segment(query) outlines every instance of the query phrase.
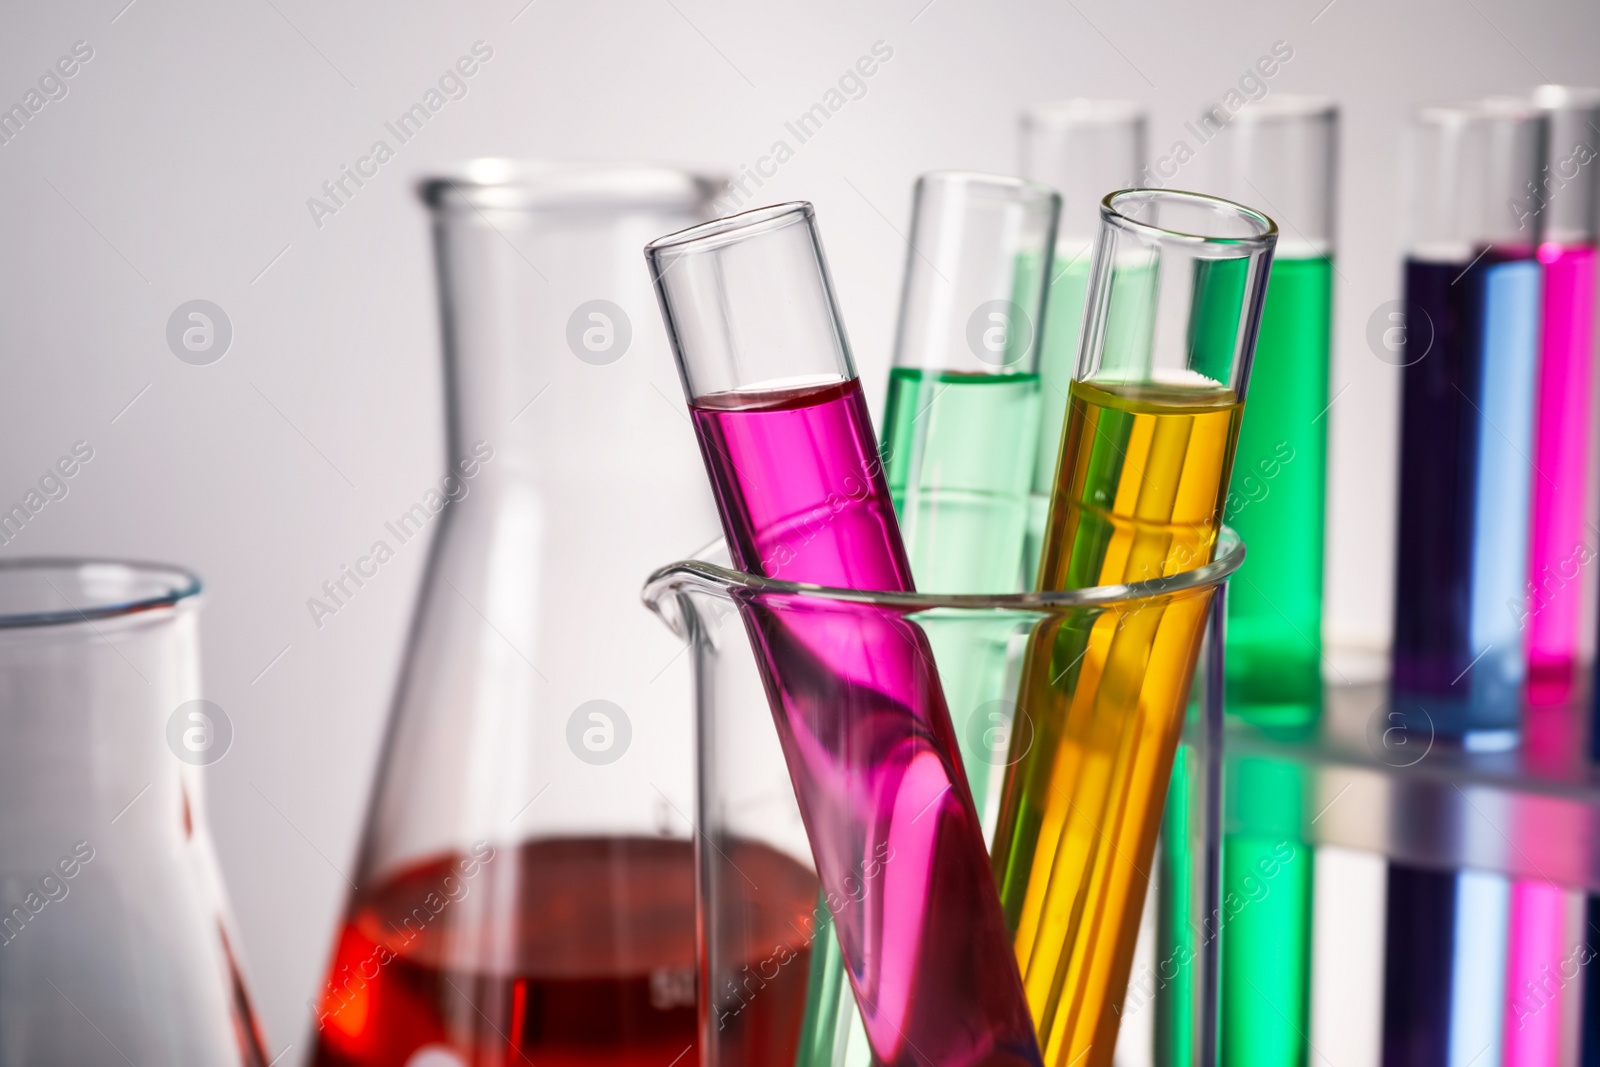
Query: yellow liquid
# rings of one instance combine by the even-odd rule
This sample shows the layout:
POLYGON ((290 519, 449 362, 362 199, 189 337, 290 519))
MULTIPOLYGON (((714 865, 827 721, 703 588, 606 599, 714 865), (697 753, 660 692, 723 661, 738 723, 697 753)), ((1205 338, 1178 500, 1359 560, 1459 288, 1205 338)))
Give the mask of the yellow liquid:
MULTIPOLYGON (((1031 636, 1017 709, 1032 728, 1014 727, 1013 766, 1005 784, 994 842, 993 865, 1047 1067, 1109 1067, 1171 770, 1212 592, 1202 589, 1051 618, 1031 636)), ((1040 588, 1060 589, 1145 580, 1199 567, 1212 558, 1242 407, 1232 392, 1221 388, 1073 384, 1045 541, 1040 588)))

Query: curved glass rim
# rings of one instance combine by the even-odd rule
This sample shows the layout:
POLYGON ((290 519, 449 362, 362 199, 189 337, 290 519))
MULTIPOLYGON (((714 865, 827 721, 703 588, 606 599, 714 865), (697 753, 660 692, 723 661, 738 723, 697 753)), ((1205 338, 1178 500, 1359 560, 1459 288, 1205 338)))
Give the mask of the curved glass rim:
POLYGON ((1268 216, 1256 210, 1223 198, 1189 191, 1145 188, 1130 188, 1116 191, 1106 195, 1101 201, 1100 214, 1103 221, 1117 228, 1163 242, 1198 246, 1235 247, 1250 250, 1269 247, 1277 242, 1278 225, 1268 216), (1119 203, 1128 200, 1143 202, 1176 202, 1230 212, 1258 229, 1257 233, 1240 236, 1203 235, 1168 229, 1134 219, 1120 210, 1119 203))
POLYGON ((1542 120, 1546 112, 1529 98, 1501 95, 1468 100, 1434 102, 1421 104, 1414 109, 1412 120, 1414 124, 1453 126, 1482 122, 1512 122, 1535 121, 1542 120))
POLYGON ((1017 200, 1047 201, 1060 198, 1054 188, 1045 183, 1014 176, 975 171, 953 170, 936 170, 923 173, 915 180, 918 190, 928 185, 961 186, 1001 195, 1014 194, 1017 200))
POLYGON ((416 193, 430 208, 561 208, 635 205, 692 206, 711 201, 727 185, 724 177, 655 163, 615 163, 516 159, 480 156, 418 179, 416 193))
POLYGON ((1147 119, 1147 112, 1143 104, 1133 99, 1075 97, 1065 99, 1039 102, 1024 107, 1020 114, 1021 124, 1026 128, 1068 128, 1079 126, 1118 125, 1140 123, 1147 119))
POLYGON ((1317 94, 1272 94, 1231 115, 1228 123, 1247 125, 1286 120, 1338 117, 1340 107, 1334 97, 1317 94))
POLYGON ((1546 83, 1535 87, 1529 95, 1535 106, 1546 111, 1590 110, 1600 108, 1600 89, 1557 83, 1546 83))
POLYGON ((0 613, 0 630, 44 627, 117 618, 175 606, 198 596, 203 586, 200 577, 180 566, 163 563, 87 557, 33 557, 0 561, 0 578, 16 572, 37 572, 42 576, 47 572, 71 573, 94 567, 121 569, 153 580, 148 584, 159 591, 149 595, 89 605, 73 605, 67 610, 0 613))
POLYGON ((773 595, 786 595, 920 611, 938 609, 1034 611, 1097 606, 1123 602, 1156 599, 1217 584, 1237 570, 1245 558, 1246 545, 1231 527, 1224 526, 1219 534, 1217 555, 1210 563, 1198 568, 1140 582, 1064 591, 1009 594, 929 594, 856 590, 764 578, 701 560, 683 560, 661 567, 649 576, 641 593, 647 605, 654 602, 664 593, 688 580, 706 587, 773 595))
POLYGON ((806 201, 792 201, 752 209, 708 221, 665 235, 650 242, 645 247, 645 254, 652 259, 662 254, 681 255, 714 250, 748 237, 813 219, 815 215, 813 205, 806 201))

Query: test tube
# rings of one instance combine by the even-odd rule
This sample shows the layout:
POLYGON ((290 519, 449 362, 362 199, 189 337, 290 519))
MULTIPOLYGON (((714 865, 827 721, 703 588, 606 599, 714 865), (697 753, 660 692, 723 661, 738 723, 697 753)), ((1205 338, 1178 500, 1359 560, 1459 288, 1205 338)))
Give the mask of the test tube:
POLYGON ((1024 538, 1038 432, 1040 331, 1048 328, 1044 304, 1045 282, 1051 267, 1060 197, 1046 185, 1001 176, 937 171, 918 178, 881 448, 889 483, 919 590, 925 593, 1001 593, 1022 591, 1024 538))
MULTIPOLYGON (((1048 591, 1156 579, 1205 565, 1213 556, 1278 228, 1260 212, 1198 193, 1126 189, 1103 198, 1081 340, 1044 539, 1039 587, 1048 591)), ((1036 1026, 1051 1067, 1110 1065, 1169 777, 1183 719, 1183 703, 1169 694, 1187 693, 1209 602, 1146 608, 1077 625, 1043 626, 1030 639, 1016 714, 1032 721, 1034 739, 1007 775, 991 856, 1036 1026)))
MULTIPOLYGON (((1596 243, 1600 228, 1595 161, 1600 140, 1600 91, 1545 84, 1532 91, 1532 102, 1549 121, 1545 160, 1538 178, 1512 206, 1521 223, 1541 234, 1536 254, 1543 267, 1534 457, 1533 508, 1528 568, 1528 591, 1519 611, 1527 639, 1529 703, 1535 707, 1566 705, 1574 694, 1584 567, 1598 548, 1586 534, 1589 430, 1592 375, 1596 243)), ((1567 950, 1564 926, 1565 890, 1548 882, 1521 879, 1511 886, 1504 1067, 1533 1067, 1559 1058, 1567 1005, 1555 998, 1538 1012, 1527 1012, 1519 1001, 1524 989, 1538 989, 1546 974, 1559 973, 1567 950)))
POLYGON ((1401 365, 1401 446, 1391 714, 1410 734, 1461 738, 1469 748, 1502 748, 1515 744, 1525 670, 1524 639, 1514 606, 1522 602, 1527 577, 1541 288, 1537 251, 1542 217, 1516 210, 1544 165, 1547 119, 1524 100, 1494 99, 1420 107, 1414 114, 1409 142, 1410 236, 1396 361, 1401 365))
POLYGON ((1048 286, 1045 320, 1039 347, 1042 413, 1034 467, 1029 538, 1024 555, 1028 585, 1035 579, 1067 405, 1069 387, 1076 364, 1092 248, 1100 222, 1099 209, 1102 199, 1113 191, 1140 185, 1145 166, 1147 117, 1142 106, 1132 101, 1077 98, 1031 105, 1020 116, 1020 175, 1055 188, 1063 199, 1048 286))
MULTIPOLYGON (((740 609, 761 673, 826 900, 832 901, 835 932, 875 1060, 888 1067, 940 1062, 1038 1067, 1040 1057, 987 863, 984 841, 930 647, 915 622, 866 602, 822 613, 786 610, 785 604, 750 601, 740 609)), ((912 577, 809 204, 795 202, 731 216, 658 239, 645 249, 734 564, 752 575, 859 590, 912 592, 912 577)))
MULTIPOLYGON (((1251 376, 1251 401, 1242 425, 1225 517, 1248 545, 1247 561, 1229 584, 1227 639, 1228 712, 1278 731, 1311 729, 1320 711, 1324 527, 1337 161, 1338 109, 1328 98, 1275 94, 1232 116, 1214 140, 1212 191, 1269 212, 1280 228, 1251 376)), ((1243 895, 1271 869, 1271 892, 1231 919, 1222 946, 1222 1060, 1237 1067, 1277 1067, 1299 1062, 1309 1016, 1313 849, 1300 839, 1310 790, 1301 768, 1266 756, 1235 760, 1228 785, 1229 833, 1224 842, 1223 892, 1243 895)))
POLYGON ((1600 91, 1545 84, 1532 93, 1533 103, 1547 115, 1550 130, 1542 173, 1513 201, 1521 223, 1531 232, 1543 222, 1537 255, 1544 268, 1534 464, 1541 476, 1535 478, 1527 596, 1521 607, 1528 642, 1528 696, 1534 705, 1564 704, 1572 695, 1583 584, 1579 571, 1598 548, 1585 535, 1592 366, 1596 243, 1600 228, 1596 158, 1600 144, 1600 91))
POLYGON ((1338 132, 1338 108, 1327 98, 1273 95, 1235 115, 1214 142, 1212 191, 1270 214, 1280 227, 1252 373, 1252 404, 1241 428, 1236 471, 1224 517, 1250 546, 1247 561, 1230 584, 1227 644, 1230 710, 1278 727, 1312 720, 1320 703, 1321 630, 1329 372, 1338 132))

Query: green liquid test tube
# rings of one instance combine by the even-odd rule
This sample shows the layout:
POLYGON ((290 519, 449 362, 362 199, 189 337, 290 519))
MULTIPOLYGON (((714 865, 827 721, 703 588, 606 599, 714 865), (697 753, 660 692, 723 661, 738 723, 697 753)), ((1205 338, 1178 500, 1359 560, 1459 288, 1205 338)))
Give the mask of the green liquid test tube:
MULTIPOLYGON (((1251 401, 1242 426, 1225 519, 1247 543, 1246 561, 1229 584, 1226 647, 1227 708, 1230 715, 1285 740, 1314 732, 1320 719, 1324 536, 1338 109, 1326 99, 1277 95, 1231 120, 1215 147, 1222 171, 1216 190, 1274 215, 1283 234, 1268 286, 1251 382, 1251 401)), ((1299 768, 1277 761, 1248 757, 1234 762, 1227 781, 1222 880, 1220 1061, 1231 1067, 1303 1067, 1307 1061, 1314 850, 1301 837, 1310 785, 1299 768)))
MULTIPOLYGON (((918 592, 948 594, 1014 594, 1024 588, 1026 535, 1040 410, 1037 364, 1047 270, 1061 201, 1047 186, 984 174, 937 172, 918 179, 902 302, 880 445, 885 474, 918 592)), ((979 816, 992 820, 992 772, 1005 761, 1010 720, 1006 674, 1016 620, 958 612, 926 612, 916 617, 933 650, 979 816)), ((868 1067, 870 1052, 832 931, 818 929, 796 1067, 868 1067)))

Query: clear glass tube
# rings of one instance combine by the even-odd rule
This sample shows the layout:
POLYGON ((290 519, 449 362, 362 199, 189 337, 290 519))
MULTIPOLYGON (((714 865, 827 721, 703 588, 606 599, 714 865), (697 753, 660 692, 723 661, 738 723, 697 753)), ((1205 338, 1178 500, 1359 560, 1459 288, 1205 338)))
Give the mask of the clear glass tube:
POLYGON ((1547 119, 1526 101, 1496 100, 1419 108, 1414 117, 1409 147, 1411 233, 1395 358, 1402 368, 1400 487, 1392 686, 1396 712, 1410 728, 1435 730, 1479 746, 1514 744, 1524 677, 1524 636, 1515 610, 1525 593, 1532 498, 1531 474, 1541 298, 1537 218, 1519 217, 1514 206, 1545 162, 1547 119))
POLYGON ((1146 163, 1147 118, 1142 106, 1130 101, 1075 99, 1033 105, 1020 118, 1020 175, 1053 187, 1064 197, 1048 288, 1047 306, 1038 367, 1044 400, 1034 470, 1028 545, 1024 553, 1028 587, 1035 579, 1067 402, 1068 389, 1075 369, 1092 246, 1100 224, 1099 204, 1112 191, 1141 185, 1146 163))
MULTIPOLYGON (((1249 557, 1229 586, 1227 656, 1229 712, 1279 731, 1310 735, 1320 714, 1325 501, 1339 119, 1337 107, 1327 98, 1274 94, 1231 117, 1209 144, 1212 175, 1208 190, 1268 211, 1280 227, 1251 375, 1250 400, 1240 433, 1225 517, 1249 545, 1249 557)), ((1232 808, 1242 816, 1224 843, 1223 894, 1239 894, 1260 880, 1262 869, 1276 870, 1271 893, 1234 916, 1222 945, 1222 1060, 1240 1067, 1275 1067, 1298 1058, 1309 1024, 1314 851, 1299 838, 1305 792, 1304 774, 1293 764, 1262 758, 1240 759, 1229 783, 1232 808)))
MULTIPOLYGON (((887 1067, 925 1062, 1038 1064, 1037 1048, 989 871, 982 833, 931 648, 923 631, 894 614, 767 613, 750 604, 743 611, 818 873, 850 981, 874 1057, 887 1067)), ((735 567, 763 577, 895 594, 912 592, 911 574, 808 204, 790 204, 737 215, 660 239, 646 248, 735 567)))
POLYGON ((1534 479, 1528 574, 1529 595, 1522 609, 1527 641, 1529 699, 1535 705, 1560 705, 1574 696, 1584 584, 1579 577, 1588 541, 1585 527, 1589 478, 1589 432, 1594 335, 1596 250, 1600 235, 1600 166, 1600 91, 1548 85, 1534 91, 1533 100, 1550 122, 1546 159, 1536 186, 1518 201, 1518 210, 1543 222, 1537 254, 1544 270, 1533 464, 1544 476, 1534 479))
POLYGON ((331 616, 395 554, 430 551, 345 917, 317 1003, 314 1064, 343 1067, 441 1059, 478 1064, 575 1057, 601 1062, 696 1063, 692 706, 687 671, 637 598, 637 578, 666 555, 694 550, 716 525, 688 426, 671 404, 675 371, 636 249, 654 234, 706 218, 716 183, 672 168, 483 161, 422 182, 436 249, 445 372, 447 466, 381 529, 379 541, 328 594, 331 616))
MULTIPOLYGON (((1129 189, 1104 198, 1077 364, 1045 537, 1040 588, 1067 589, 1171 577, 1210 563, 1214 552, 1277 230, 1270 218, 1237 204, 1191 193, 1129 189)), ((1039 738, 1006 777, 992 860, 1047 1064, 1110 1064, 1147 884, 1136 872, 1149 871, 1187 705, 1188 685, 1206 617, 1156 606, 1123 619, 1041 628, 1030 636, 1016 715, 1035 724, 1039 738)))
MULTIPOLYGON (((1181 722, 1203 629, 1218 634, 1217 591, 1244 555, 1237 537, 1225 530, 1215 561, 1176 576, 1133 585, 1047 593, 951 596, 838 589, 767 579, 729 569, 725 552, 663 568, 650 578, 644 597, 691 646, 698 691, 700 878, 703 977, 710 994, 702 1003, 703 1060, 710 1067, 785 1067, 787 1061, 762 1058, 751 1037, 755 1015, 799 1028, 808 967, 812 984, 828 977, 812 965, 829 917, 880 900, 883 923, 935 912, 942 944, 930 945, 919 966, 962 988, 963 1001, 992 996, 995 976, 945 968, 974 918, 942 913, 961 885, 937 882, 929 895, 898 902, 896 878, 916 878, 917 855, 905 837, 891 835, 865 875, 816 899, 808 895, 816 824, 790 789, 774 786, 791 764, 765 716, 769 691, 764 634, 783 628, 827 628, 839 633, 890 631, 921 636, 931 647, 934 626, 948 638, 937 653, 939 671, 946 670, 945 652, 992 641, 997 623, 1008 625, 1010 671, 990 676, 986 698, 998 715, 1018 705, 1022 658, 1036 632, 1112 629, 1156 612, 1192 641, 1165 672, 1155 672, 1143 694, 1153 714, 1175 713, 1181 722)), ((1219 916, 1215 887, 1221 722, 1220 654, 1213 658, 1185 764, 1201 804, 1175 822, 1171 832, 1192 836, 1193 865, 1179 874, 1188 890, 1172 919, 1193 934, 1194 953, 1163 962, 1159 976, 1145 972, 1127 997, 1109 974, 1093 979, 1122 1013, 1148 1025, 1158 984, 1179 971, 1199 1002, 1214 1004, 1214 938, 1219 916)), ((1025 718, 1010 732, 982 718, 971 729, 995 771, 1016 770, 1018 755, 1047 742, 1051 725, 1025 718)), ((863 733, 882 712, 867 686, 831 690, 829 700, 863 733)), ((924 1055, 896 1049, 899 1061, 968 1064, 994 1060, 942 1056, 909 1029, 906 1036, 924 1055)), ((1201 1035, 1185 1044, 1181 1067, 1211 1067, 1216 1047, 1201 1035)), ((855 1062, 847 1050, 821 1048, 798 1062, 820 1064, 855 1062)), ((876 991, 879 1004, 930 991, 887 982, 876 991)), ((937 1003, 953 1020, 971 1015, 970 1003, 937 1003)), ((1074 672, 1057 678, 1066 700, 1081 682, 1074 672)), ((814 987, 810 1003, 834 1004, 814 987)), ((1109 1042, 1098 1060, 1110 1062, 1109 1042)), ((844 1034, 830 1026, 812 1032, 844 1034)))
POLYGON ((203 787, 205 768, 225 756, 233 733, 225 711, 201 697, 198 641, 199 581, 187 572, 167 566, 88 560, 16 560, 0 565, 0 803, 0 1061, 7 1065, 121 1063, 263 1067, 268 1061, 236 960, 228 914, 206 825, 203 787))

